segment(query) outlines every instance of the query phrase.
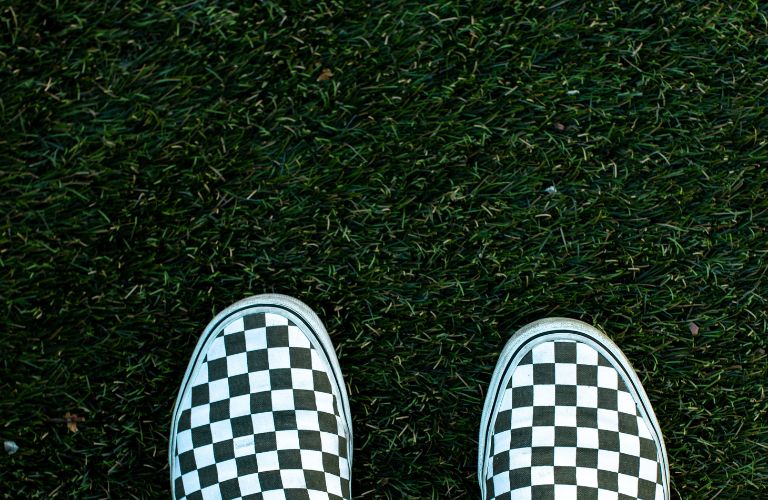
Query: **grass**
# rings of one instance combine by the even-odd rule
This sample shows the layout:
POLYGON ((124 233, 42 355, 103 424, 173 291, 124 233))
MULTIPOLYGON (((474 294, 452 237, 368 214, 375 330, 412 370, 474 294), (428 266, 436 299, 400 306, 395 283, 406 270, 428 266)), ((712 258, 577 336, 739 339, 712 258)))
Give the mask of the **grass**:
POLYGON ((768 182, 768 9, 757 1, 515 2, 260 2, 255 7, 228 1, 11 2, 0 7, 0 186, 0 296, 3 300, 0 437, 18 442, 19 453, 0 456, 3 497, 147 498, 168 496, 167 444, 170 412, 189 355, 206 322, 219 310, 244 296, 271 291, 295 295, 318 311, 334 340, 351 394, 355 437, 354 490, 359 497, 475 497, 478 415, 497 355, 509 334, 527 322, 549 315, 572 316, 600 325, 625 350, 644 382, 666 436, 675 496, 689 498, 746 498, 768 490, 767 322, 768 182), (84 417, 75 434, 59 421, 67 411, 84 417))

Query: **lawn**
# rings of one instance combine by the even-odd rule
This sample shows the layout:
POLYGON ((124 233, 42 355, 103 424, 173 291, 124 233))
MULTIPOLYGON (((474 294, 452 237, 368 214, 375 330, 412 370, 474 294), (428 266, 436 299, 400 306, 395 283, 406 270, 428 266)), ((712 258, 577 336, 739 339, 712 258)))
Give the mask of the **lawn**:
POLYGON ((762 2, 525 0, 518 2, 272 2, 195 1, 39 2, 12 0, 0 4, 0 296, 4 302, 0 340, 0 439, 18 443, 17 454, 0 453, 0 495, 6 498, 168 498, 167 444, 172 406, 190 354, 205 325, 217 311, 248 295, 274 291, 299 297, 318 312, 335 343, 351 397, 355 438, 353 492, 363 498, 477 498, 476 453, 480 411, 496 358, 509 335, 528 322, 551 315, 579 318, 603 328, 633 362, 655 407, 669 449, 674 495, 685 498, 756 498, 768 489, 768 313, 768 137, 768 6, 762 2))

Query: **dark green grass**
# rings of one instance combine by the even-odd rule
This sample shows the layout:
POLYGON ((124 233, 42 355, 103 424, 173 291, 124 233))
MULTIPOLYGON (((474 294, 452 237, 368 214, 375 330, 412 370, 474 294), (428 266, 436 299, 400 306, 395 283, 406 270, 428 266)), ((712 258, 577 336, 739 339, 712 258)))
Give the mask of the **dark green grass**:
POLYGON ((167 442, 172 403, 196 338, 216 311, 247 295, 271 291, 295 295, 317 310, 331 333, 351 392, 355 438, 354 491, 366 497, 476 497, 476 436, 481 405, 497 355, 511 331, 548 314, 575 317, 600 325, 625 351, 643 380, 667 438, 675 495, 688 498, 756 498, 768 488, 768 441, 766 271, 768 208, 768 9, 760 2, 635 1, 587 2, 545 0, 538 2, 417 3, 260 2, 256 8, 232 2, 4 2, 0 8, 0 180, 0 295, 3 301, 0 438, 16 440, 21 451, 0 458, 3 497, 165 497, 168 491, 167 442), (76 434, 54 421, 67 411, 86 417, 76 434), (326 67, 334 75, 318 82, 326 67))

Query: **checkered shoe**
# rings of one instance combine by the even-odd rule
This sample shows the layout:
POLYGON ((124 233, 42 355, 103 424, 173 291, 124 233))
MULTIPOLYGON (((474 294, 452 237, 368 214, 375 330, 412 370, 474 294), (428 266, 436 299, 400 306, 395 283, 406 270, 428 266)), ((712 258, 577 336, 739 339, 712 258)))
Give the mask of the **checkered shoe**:
POLYGON ((301 301, 281 295, 261 295, 235 303, 213 319, 199 341, 187 370, 174 410, 169 451, 172 495, 177 499, 350 499, 350 473, 352 457, 352 434, 348 399, 336 356, 329 337, 318 317, 301 301))
POLYGON ((551 317, 528 325, 515 334, 506 345, 497 364, 485 402, 479 439, 478 475, 483 499, 563 498, 616 498, 669 499, 669 475, 667 457, 659 425, 637 375, 619 349, 600 331, 580 321, 551 317))

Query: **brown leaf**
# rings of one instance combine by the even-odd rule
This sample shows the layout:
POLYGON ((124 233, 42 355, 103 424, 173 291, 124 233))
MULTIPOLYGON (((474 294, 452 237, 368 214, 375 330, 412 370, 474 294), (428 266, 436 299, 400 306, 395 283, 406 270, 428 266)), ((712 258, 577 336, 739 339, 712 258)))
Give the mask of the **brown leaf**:
POLYGON ((80 422, 84 422, 86 418, 76 415, 78 414, 71 414, 70 412, 66 412, 63 419, 66 423, 68 430, 72 432, 78 432, 77 423, 80 422))
POLYGON ((318 77, 317 80, 318 82, 330 80, 333 75, 333 71, 329 68, 324 68, 321 73, 318 77))
POLYGON ((563 124, 558 122, 554 124, 554 128, 558 131, 564 131, 566 130, 566 126, 563 124))
POLYGON ((697 336, 699 333, 699 326, 696 324, 692 322, 688 324, 692 336, 697 336))

